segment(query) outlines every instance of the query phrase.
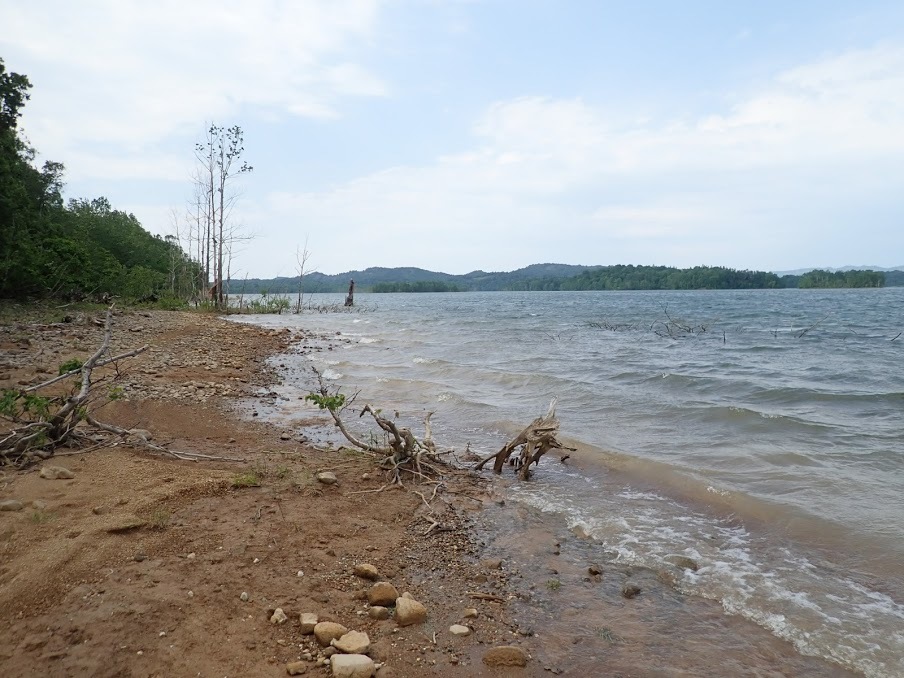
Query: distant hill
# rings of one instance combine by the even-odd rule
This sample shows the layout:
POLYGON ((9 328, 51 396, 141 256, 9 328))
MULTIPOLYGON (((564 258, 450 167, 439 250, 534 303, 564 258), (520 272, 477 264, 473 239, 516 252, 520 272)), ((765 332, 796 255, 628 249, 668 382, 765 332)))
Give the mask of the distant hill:
MULTIPOLYGON (((349 280, 354 280, 359 291, 368 291, 378 283, 452 282, 460 290, 475 291, 504 290, 519 282, 542 278, 567 278, 600 267, 547 263, 535 264, 509 272, 487 272, 479 270, 462 275, 457 275, 410 267, 393 268, 375 267, 332 275, 313 272, 304 276, 304 292, 347 292, 349 280)), ((272 294, 297 293, 299 280, 297 276, 271 279, 249 278, 245 280, 232 280, 230 293, 261 293, 265 291, 272 294)))
MULTIPOLYGON (((685 269, 660 266, 588 266, 545 263, 532 265, 508 272, 487 272, 478 270, 460 276, 413 267, 388 268, 374 267, 332 275, 310 273, 305 275, 303 291, 307 293, 318 292, 345 293, 351 280, 355 280, 357 291, 494 291, 505 290, 538 291, 605 289, 609 290, 666 289, 739 289, 811 286, 904 286, 904 266, 897 269, 845 267, 838 269, 799 269, 800 273, 783 272, 743 271, 722 267, 696 267, 685 269), (852 271, 875 271, 883 274, 868 284, 854 283, 858 276, 841 276, 852 271)), ((230 294, 247 293, 293 294, 298 292, 299 280, 297 276, 262 279, 232 280, 230 294)))

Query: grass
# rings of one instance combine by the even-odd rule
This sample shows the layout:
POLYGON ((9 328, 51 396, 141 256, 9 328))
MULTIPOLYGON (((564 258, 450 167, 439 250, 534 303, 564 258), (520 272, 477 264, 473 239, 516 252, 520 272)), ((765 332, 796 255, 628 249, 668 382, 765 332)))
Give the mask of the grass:
POLYGON ((149 524, 153 529, 162 530, 166 529, 169 525, 171 517, 170 511, 165 508, 159 508, 154 511, 149 520, 149 524))
POLYGON ((233 478, 231 483, 233 488, 252 487, 259 487, 261 484, 261 476, 254 470, 250 470, 238 475, 233 478))
POLYGON ((607 627, 598 627, 596 630, 596 635, 600 638, 610 643, 616 643, 622 639, 618 636, 607 627))
POLYGON ((556 579, 549 579, 546 583, 547 588, 552 591, 556 591, 560 589, 562 584, 560 580, 556 579))
POLYGON ((42 510, 36 510, 29 515, 30 521, 36 524, 44 524, 51 521, 55 519, 55 515, 53 513, 42 510))

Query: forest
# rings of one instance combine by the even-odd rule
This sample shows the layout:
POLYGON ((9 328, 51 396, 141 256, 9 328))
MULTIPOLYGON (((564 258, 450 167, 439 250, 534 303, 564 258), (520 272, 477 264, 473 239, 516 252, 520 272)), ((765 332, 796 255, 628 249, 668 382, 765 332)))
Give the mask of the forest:
POLYGON ((61 163, 46 161, 39 170, 33 166, 37 153, 18 131, 18 120, 29 97, 30 83, 27 76, 8 71, 0 58, 0 228, 0 298, 14 299, 48 297, 75 300, 108 298, 113 295, 135 300, 157 300, 163 297, 184 298, 189 294, 198 271, 173 237, 162 238, 145 231, 134 215, 114 209, 106 198, 71 200, 65 205, 62 197, 64 168, 61 163))

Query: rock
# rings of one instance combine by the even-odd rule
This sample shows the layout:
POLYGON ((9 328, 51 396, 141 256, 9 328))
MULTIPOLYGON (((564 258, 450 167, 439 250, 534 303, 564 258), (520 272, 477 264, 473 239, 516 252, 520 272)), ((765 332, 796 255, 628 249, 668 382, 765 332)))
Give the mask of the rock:
POLYGON ((145 526, 147 522, 133 514, 126 514, 117 518, 115 523, 106 528, 106 532, 114 534, 129 532, 145 526))
POLYGON ((298 661, 297 662, 293 662, 286 665, 286 670, 289 675, 301 675, 306 673, 308 667, 305 661, 298 661))
POLYGON ((399 595, 398 591, 390 582, 380 582, 373 585, 367 592, 367 599, 370 605, 385 606, 394 604, 399 595))
POLYGON ((375 581, 380 578, 379 572, 374 565, 367 563, 360 563, 354 567, 354 574, 359 577, 368 580, 375 581))
POLYGON ((401 597, 396 599, 396 612, 395 619, 399 626, 406 626, 423 622, 426 618, 427 614, 427 610, 421 603, 414 599, 409 597, 401 597))
POLYGON ((242 592, 240 596, 240 600, 243 602, 248 602, 250 598, 249 594, 246 592, 242 592))
POLYGON ((463 615, 464 618, 475 618, 478 616, 478 612, 476 608, 465 608, 463 615))
POLYGON ((148 556, 146 554, 139 552, 140 553, 136 553, 133 559, 136 562, 142 562, 146 560, 147 560, 148 556))
POLYGON ((368 611, 368 615, 371 619, 380 620, 387 620, 390 616, 390 612, 388 608, 383 606, 371 606, 368 611))
POLYGON ((0 511, 18 511, 23 510, 24 506, 23 502, 13 499, 1 501, 0 504, 0 511))
POLYGON ((359 654, 336 654, 331 657, 330 662, 333 678, 370 678, 374 675, 375 668, 373 660, 369 657, 359 654))
POLYGON ((348 654, 366 654, 370 646, 370 639, 366 633, 357 631, 350 631, 338 639, 332 640, 331 645, 343 653, 348 654))
POLYGON ((630 582, 626 582, 622 588, 622 593, 623 597, 629 599, 633 598, 641 592, 641 587, 637 585, 630 582))
POLYGON ((35 500, 31 502, 31 507, 37 510, 41 511, 46 510, 48 506, 47 502, 40 500, 35 500))
POLYGON ((588 567, 589 574, 594 576, 598 576, 602 574, 602 569, 599 565, 593 564, 588 567))
POLYGON ((314 633, 314 630, 318 622, 318 616, 313 613, 301 613, 299 617, 300 627, 300 631, 302 635, 310 635, 314 633))
POLYGON ((461 636, 461 637, 470 635, 471 631, 469 627, 462 625, 456 624, 449 627, 450 634, 457 636, 461 636))
POLYGON ((483 661, 487 665, 492 667, 505 666, 518 666, 522 667, 526 666, 528 659, 527 653, 519 647, 513 646, 497 646, 489 650, 484 654, 483 661))
POLYGON ((46 465, 41 468, 39 475, 43 478, 48 479, 71 479, 75 477, 75 473, 64 467, 50 465, 46 465))
POLYGON ((333 622, 328 622, 324 621, 315 625, 313 632, 318 642, 322 647, 326 647, 330 645, 332 640, 340 638, 348 632, 348 629, 343 625, 333 622))
POLYGON ((397 674, 395 670, 390 667, 384 665, 377 669, 376 678, 396 678, 398 674, 397 674))
POLYGON ((502 559, 486 559, 481 561, 481 565, 486 569, 502 569, 502 559))
POLYGON ((286 441, 291 440, 291 436, 287 433, 283 433, 280 435, 280 439, 284 441, 286 441))
POLYGON ((667 555, 664 560, 679 567, 693 571, 697 571, 699 567, 697 562, 691 558, 681 555, 673 554, 675 555, 667 555))
POLYGON ((336 484, 338 480, 336 476, 333 472, 325 471, 317 473, 315 477, 317 481, 323 484, 330 485, 336 484))
POLYGON ((270 618, 270 624, 284 624, 288 620, 287 616, 281 608, 276 608, 273 614, 270 618))
POLYGON ((129 430, 130 434, 146 442, 153 440, 153 434, 149 431, 145 429, 134 428, 129 430))

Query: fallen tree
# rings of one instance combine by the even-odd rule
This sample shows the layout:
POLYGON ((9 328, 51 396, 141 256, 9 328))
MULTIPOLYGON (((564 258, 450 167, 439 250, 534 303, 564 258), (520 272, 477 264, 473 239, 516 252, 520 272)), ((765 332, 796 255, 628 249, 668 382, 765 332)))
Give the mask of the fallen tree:
POLYGON ((194 460, 204 459, 238 461, 242 460, 172 450, 149 442, 147 432, 137 429, 129 430, 97 420, 91 410, 98 400, 115 400, 121 392, 115 385, 119 372, 119 361, 136 356, 147 350, 147 345, 104 359, 109 349, 113 331, 113 305, 106 312, 103 337, 100 346, 83 364, 77 360, 62 365, 58 376, 20 390, 10 389, 0 393, 0 420, 6 424, 6 431, 0 434, 0 466, 7 465, 23 468, 52 457, 60 447, 78 448, 81 453, 126 442, 179 459, 194 460), (67 396, 41 396, 40 391, 73 376, 78 376, 74 388, 67 396), (111 389, 102 397, 95 388, 109 377, 94 378, 94 369, 111 364, 115 367, 111 389))
POLYGON ((530 466, 539 464, 541 457, 548 452, 555 449, 574 451, 574 449, 561 444, 556 438, 559 428, 559 422, 555 414, 557 400, 553 398, 546 414, 535 419, 513 439, 508 442, 497 452, 483 459, 475 466, 475 470, 481 470, 490 460, 494 460, 493 470, 497 474, 501 473, 507 461, 514 466, 521 480, 528 480, 531 474, 530 466), (518 457, 512 458, 513 453, 520 449, 518 457))

